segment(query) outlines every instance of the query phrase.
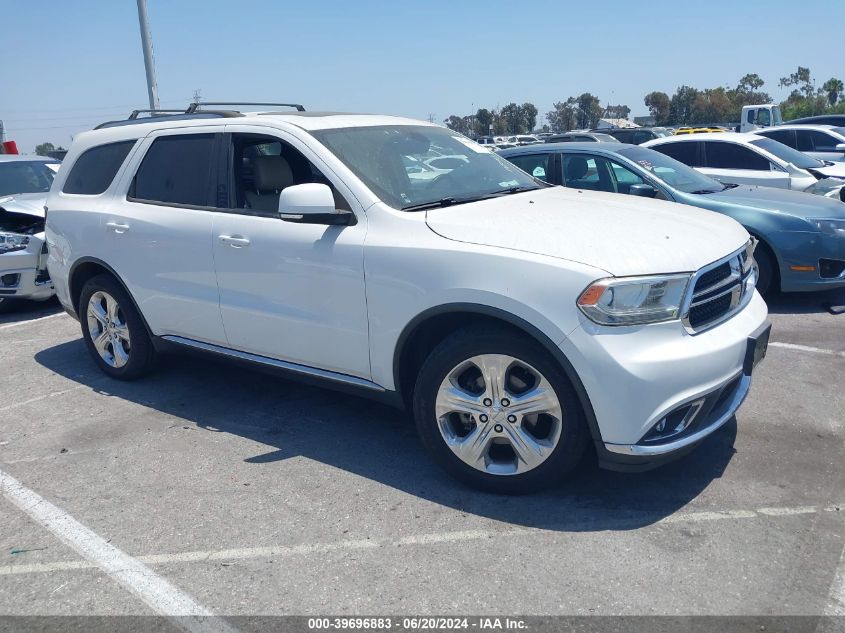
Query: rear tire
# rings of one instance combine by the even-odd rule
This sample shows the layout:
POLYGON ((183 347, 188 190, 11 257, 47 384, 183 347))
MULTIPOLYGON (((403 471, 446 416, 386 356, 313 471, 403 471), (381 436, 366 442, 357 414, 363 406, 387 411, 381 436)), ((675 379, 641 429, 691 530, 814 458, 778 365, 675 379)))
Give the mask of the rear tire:
POLYGON ((118 281, 113 276, 104 273, 91 278, 83 288, 78 309, 83 337, 90 353, 101 370, 111 377, 121 380, 132 380, 149 373, 154 364, 155 352, 145 325, 131 298, 118 281))
POLYGON ((578 464, 586 449, 589 432, 581 405, 571 384, 559 364, 535 341, 505 328, 467 328, 450 335, 432 351, 420 370, 413 395, 413 408, 417 429, 424 445, 435 461, 449 473, 469 486, 491 492, 517 494, 534 492, 558 482, 578 464))

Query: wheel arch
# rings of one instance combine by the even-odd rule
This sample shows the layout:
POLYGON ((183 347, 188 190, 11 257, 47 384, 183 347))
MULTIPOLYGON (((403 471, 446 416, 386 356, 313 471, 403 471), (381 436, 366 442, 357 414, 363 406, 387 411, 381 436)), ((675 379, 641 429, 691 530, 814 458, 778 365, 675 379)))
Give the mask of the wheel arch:
POLYGON ((77 319, 82 320, 80 301, 83 288, 90 279, 100 274, 109 274, 117 281, 126 293, 138 313, 151 340, 156 340, 144 315, 126 284, 117 272, 105 262, 97 258, 91 257, 83 257, 76 261, 71 268, 68 275, 68 291, 77 319))
POLYGON ((529 337, 541 345, 560 365, 574 389, 581 405, 594 442, 602 444, 600 431, 590 399, 583 384, 574 367, 558 345, 539 328, 522 318, 504 310, 485 305, 468 303, 451 303, 430 308, 417 315, 406 326, 398 338, 394 353, 393 370, 395 387, 403 403, 409 403, 414 378, 431 349, 447 336, 458 329, 473 324, 503 326, 529 337))

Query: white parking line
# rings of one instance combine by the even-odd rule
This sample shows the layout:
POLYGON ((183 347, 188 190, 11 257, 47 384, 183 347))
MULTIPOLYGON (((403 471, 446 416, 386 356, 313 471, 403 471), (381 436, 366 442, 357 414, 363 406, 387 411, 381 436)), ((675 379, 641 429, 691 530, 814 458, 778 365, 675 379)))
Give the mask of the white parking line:
POLYGON ((24 486, 16 479, 0 470, 0 488, 4 497, 24 512, 37 523, 49 531, 91 563, 90 568, 96 567, 137 596, 155 612, 171 618, 176 626, 192 633, 234 633, 233 629, 218 617, 136 559, 126 554, 106 541, 59 508, 24 486))
POLYGON ((58 317, 64 316, 68 316, 64 311, 42 317, 3 325, 0 325, 0 330, 8 329, 22 326, 58 317))
POLYGON ((825 613, 828 616, 845 616, 845 547, 843 549, 834 579, 829 593, 830 601, 825 613))
MULTIPOLYGON (((285 546, 276 546, 183 552, 179 553, 138 556, 136 560, 149 565, 159 565, 177 563, 228 561, 316 554, 331 552, 428 545, 483 540, 503 537, 526 536, 557 533, 553 530, 514 527, 499 529, 485 529, 419 534, 402 537, 395 540, 364 539, 285 546)), ((840 511, 843 506, 833 506, 766 507, 752 510, 705 511, 674 514, 656 522, 655 525, 708 522, 726 520, 741 520, 782 517, 840 511)), ((98 565, 84 561, 59 561, 61 562, 22 564, 0 566, 0 576, 36 573, 45 573, 94 568, 98 565)), ((638 517, 626 515, 629 519, 638 517)))
POLYGON ((89 385, 77 385, 77 386, 67 389, 40 395, 41 396, 34 397, 27 400, 0 407, 0 413, 46 399, 55 397, 85 388, 89 385))
POLYGON ((774 347, 819 354, 845 357, 845 351, 839 351, 802 345, 782 342, 770 342, 768 347, 774 347))

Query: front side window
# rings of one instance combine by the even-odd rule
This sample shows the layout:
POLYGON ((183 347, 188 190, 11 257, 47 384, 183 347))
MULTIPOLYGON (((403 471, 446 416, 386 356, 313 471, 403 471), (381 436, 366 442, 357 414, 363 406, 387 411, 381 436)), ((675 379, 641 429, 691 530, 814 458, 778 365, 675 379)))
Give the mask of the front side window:
POLYGON ((148 202, 205 207, 214 206, 211 188, 215 138, 215 134, 189 134, 159 137, 152 143, 137 172, 129 194, 130 199, 148 202))
POLYGON ((801 152, 791 148, 770 138, 763 137, 750 141, 751 145, 761 148, 785 162, 790 163, 801 169, 815 168, 824 167, 823 163, 801 152))
POLYGON ((795 132, 792 130, 781 130, 772 129, 761 132, 761 135, 770 138, 790 147, 796 148, 795 132))
POLYGON ((28 193, 48 193, 54 178, 54 173, 47 165, 52 163, 41 161, 5 161, 0 163, 0 196, 28 193))
POLYGON ((445 206, 537 188, 543 186, 513 165, 470 140, 447 129, 434 126, 387 125, 383 126, 341 128, 313 131, 312 135, 340 160, 376 195, 387 204, 397 209, 412 210, 430 205, 445 206))
POLYGON ((318 168, 299 151, 288 143, 275 137, 249 133, 236 133, 231 135, 230 168, 232 193, 228 206, 248 213, 273 216, 278 214, 280 192, 290 186, 311 183, 325 184, 331 189, 334 196, 336 209, 351 210, 349 204, 318 168))
POLYGON ((543 181, 550 182, 552 177, 551 162, 552 155, 548 153, 540 154, 520 155, 509 157, 508 160, 527 173, 543 181))
POLYGON ((833 152, 838 139, 824 132, 813 130, 796 130, 798 139, 797 148, 800 151, 833 152))
POLYGON ((707 167, 718 169, 738 169, 764 171, 770 171, 771 167, 769 160, 750 149, 739 144, 717 141, 705 143, 707 167))
POLYGON ((84 152, 76 161, 63 186, 62 193, 85 195, 98 195, 104 193, 110 185, 129 152, 137 141, 133 140, 107 144, 92 148, 84 152))

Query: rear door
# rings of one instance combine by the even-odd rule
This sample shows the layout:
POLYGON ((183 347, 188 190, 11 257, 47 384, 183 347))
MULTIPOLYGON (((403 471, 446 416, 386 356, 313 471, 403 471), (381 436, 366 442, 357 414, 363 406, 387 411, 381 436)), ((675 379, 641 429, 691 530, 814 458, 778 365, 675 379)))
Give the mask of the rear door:
POLYGON ((115 201, 103 215, 102 229, 108 241, 106 260, 126 284, 155 334, 179 336, 219 344, 225 343, 212 252, 212 225, 216 182, 215 157, 223 132, 223 126, 202 127, 154 132, 145 138, 124 172, 115 201))
POLYGON ((513 156, 509 156, 507 159, 522 170, 536 178, 551 184, 562 184, 554 178, 556 175, 554 167, 554 154, 550 152, 537 152, 539 153, 521 154, 513 156))
POLYGON ((769 159, 746 146, 736 143, 724 141, 703 141, 704 155, 704 165, 699 171, 723 183, 746 184, 789 189, 790 185, 789 174, 775 166, 769 159))
POLYGON ((845 160, 843 153, 835 151, 836 145, 842 142, 841 140, 829 133, 817 130, 808 129, 806 130, 796 130, 797 142, 796 150, 797 149, 817 159, 822 160, 840 161, 845 160))

